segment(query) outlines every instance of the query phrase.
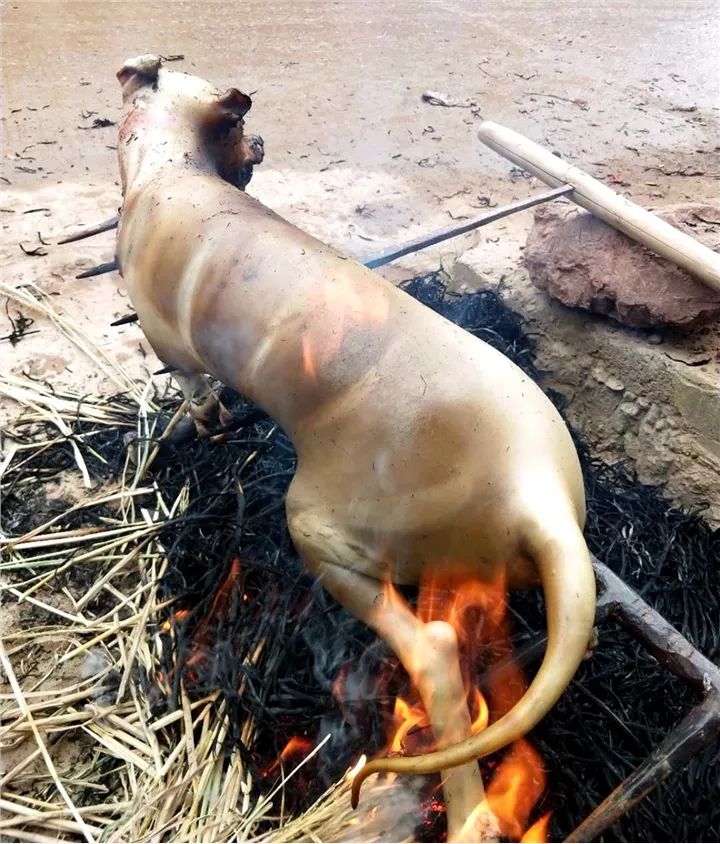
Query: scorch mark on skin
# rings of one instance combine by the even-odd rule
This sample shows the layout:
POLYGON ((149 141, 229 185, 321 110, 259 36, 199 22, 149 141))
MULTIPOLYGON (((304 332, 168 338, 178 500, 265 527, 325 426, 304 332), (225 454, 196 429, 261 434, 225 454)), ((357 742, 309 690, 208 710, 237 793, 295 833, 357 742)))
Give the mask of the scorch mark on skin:
POLYGON ((487 818, 475 810, 485 796, 476 760, 521 738, 549 711, 570 681, 584 655, 594 621, 595 585, 588 551, 583 539, 584 495, 578 460, 568 431, 543 393, 500 353, 430 311, 368 269, 307 235, 244 193, 247 171, 262 158, 262 144, 247 142, 242 130, 250 99, 234 88, 222 95, 206 81, 162 68, 156 56, 130 60, 121 71, 125 114, 119 151, 125 199, 116 250, 132 303, 159 358, 184 370, 186 395, 206 395, 201 374, 215 375, 259 404, 288 432, 298 453, 298 469, 285 500, 289 529, 304 563, 338 601, 377 632, 396 653, 419 690, 439 749, 420 756, 372 760, 355 777, 352 800, 357 801, 361 782, 372 772, 426 773, 442 771, 450 840, 476 840, 487 832, 487 818), (512 589, 541 581, 547 605, 548 643, 545 658, 527 692, 503 717, 473 735, 452 627, 419 620, 399 594, 388 600, 388 581, 410 585, 435 574, 490 584, 501 576, 512 589))

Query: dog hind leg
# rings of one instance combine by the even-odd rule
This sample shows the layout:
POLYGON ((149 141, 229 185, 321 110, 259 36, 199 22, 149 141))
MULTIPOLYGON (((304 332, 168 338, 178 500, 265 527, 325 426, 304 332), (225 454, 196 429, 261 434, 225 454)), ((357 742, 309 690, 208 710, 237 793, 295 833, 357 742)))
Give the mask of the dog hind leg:
MULTIPOLYGON (((351 613, 372 628, 397 655, 419 692, 431 724, 438 748, 461 741, 471 735, 471 720, 459 664, 457 639, 454 629, 447 622, 437 621, 424 623, 417 619, 408 603, 394 590, 388 590, 381 581, 331 563, 317 563, 303 553, 301 536, 298 542, 294 531, 295 544, 311 571, 317 576, 324 588, 351 613)), ((474 809, 484 800, 484 790, 478 764, 474 761, 441 773, 448 821, 448 841, 497 841, 497 833, 492 815, 474 809)))

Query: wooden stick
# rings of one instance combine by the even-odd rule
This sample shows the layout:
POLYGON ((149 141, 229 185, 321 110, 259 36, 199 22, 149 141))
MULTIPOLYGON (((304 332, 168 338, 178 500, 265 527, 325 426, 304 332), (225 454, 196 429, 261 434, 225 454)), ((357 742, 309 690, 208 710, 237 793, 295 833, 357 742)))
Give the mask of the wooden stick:
POLYGON ((597 602, 596 622, 607 615, 611 617, 631 635, 638 639, 655 658, 699 693, 706 696, 712 690, 720 700, 720 668, 702 654, 662 616, 651 607, 604 564, 594 557, 592 563, 600 591, 597 602))
POLYGON ((715 741, 720 734, 720 695, 711 693, 703 702, 696 706, 643 762, 566 838, 565 842, 580 842, 597 841, 606 830, 672 773, 682 770, 696 753, 715 741))
POLYGON ((498 153, 551 186, 572 185, 574 189, 569 198, 630 237, 681 267, 714 290, 720 291, 720 255, 650 212, 621 196, 580 169, 568 164, 547 150, 517 132, 490 121, 481 124, 478 135, 481 141, 498 153))
POLYGON ((720 733, 720 669, 698 651, 656 611, 606 566, 593 557, 592 562, 599 588, 596 623, 610 617, 640 642, 658 661, 704 696, 704 700, 693 708, 638 767, 566 838, 566 842, 595 841, 611 826, 671 774, 684 768, 695 754, 713 742, 720 733))

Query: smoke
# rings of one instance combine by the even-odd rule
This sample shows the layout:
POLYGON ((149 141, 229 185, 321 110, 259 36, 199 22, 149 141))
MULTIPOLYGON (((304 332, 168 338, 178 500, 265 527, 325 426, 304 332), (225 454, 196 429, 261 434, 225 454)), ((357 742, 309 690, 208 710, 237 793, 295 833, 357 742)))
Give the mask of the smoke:
POLYGON ((83 680, 98 678, 92 689, 92 694, 99 706, 109 706, 115 703, 120 679, 120 675, 117 671, 111 670, 112 662, 104 651, 95 647, 88 652, 80 668, 80 675, 83 680))
POLYGON ((422 817, 421 798, 420 793, 424 783, 421 778, 402 777, 391 780, 377 777, 370 780, 364 787, 361 803, 357 815, 357 819, 337 840, 341 842, 393 842, 414 841, 418 819, 422 817))

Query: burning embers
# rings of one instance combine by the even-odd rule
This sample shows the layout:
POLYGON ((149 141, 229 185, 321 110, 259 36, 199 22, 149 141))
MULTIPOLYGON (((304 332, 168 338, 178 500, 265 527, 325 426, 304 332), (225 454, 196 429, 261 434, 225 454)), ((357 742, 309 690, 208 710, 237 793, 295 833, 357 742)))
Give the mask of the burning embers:
MULTIPOLYGON (((180 660, 188 683, 193 684, 198 680, 198 666, 206 670, 213 659, 213 651, 220 636, 220 630, 225 620, 236 612, 238 601, 248 602, 249 596, 241 591, 242 582, 240 560, 235 557, 231 562, 228 572, 216 592, 207 613, 200 619, 189 641, 188 650, 180 660)), ((191 615, 191 610, 182 608, 172 612, 169 618, 161 626, 161 633, 171 633, 176 626, 187 621, 191 615)), ((175 678, 175 672, 172 668, 167 674, 167 678, 159 677, 158 681, 161 686, 170 686, 175 678)))
MULTIPOLYGON (((527 687, 521 668, 513 657, 507 613, 506 589, 503 578, 487 584, 449 579, 445 582, 436 577, 421 583, 416 610, 416 618, 423 623, 446 622, 455 631, 460 649, 462 677, 474 734, 484 729, 511 709, 523 695, 527 687)), ((539 816, 537 810, 544 792, 546 780, 542 759, 529 741, 521 738, 497 758, 492 758, 484 764, 485 794, 470 813, 457 840, 477 841, 478 830, 484 830, 504 840, 523 841, 545 841, 550 814, 539 816)), ((430 723, 414 681, 406 693, 396 697, 392 714, 388 719, 386 754, 421 755, 436 748, 430 723)), ((426 814, 442 807, 440 790, 435 785, 423 795, 426 814)), ((346 702, 345 689, 350 678, 358 684, 351 671, 342 673, 332 689, 343 707, 346 702)), ((378 696, 385 696, 392 681, 393 666, 388 666, 385 676, 381 676, 375 686, 378 696)), ((392 601, 402 600, 392 584, 387 584, 385 600, 392 601)), ((397 774, 385 774, 389 783, 397 774)))
MULTIPOLYGON (((417 622, 448 624, 456 634, 472 734, 480 732, 511 709, 527 689, 520 664, 513 658, 504 579, 482 583, 439 578, 421 583, 415 609, 417 622)), ((484 840, 545 841, 549 815, 541 812, 546 780, 541 756, 527 740, 522 738, 502 753, 482 761, 481 768, 485 785, 472 807, 460 799, 463 821, 453 829, 453 840, 475 841, 481 829, 484 840)), ((255 597, 239 559, 233 559, 211 600, 207 601, 199 622, 197 610, 175 609, 160 630, 178 639, 176 652, 183 670, 172 669, 158 679, 160 687, 168 690, 183 679, 189 689, 202 693, 215 670, 214 662, 226 662, 227 654, 218 657, 219 649, 233 648, 226 629, 239 615, 252 614, 255 597)), ((372 684, 360 677, 362 660, 344 664, 331 689, 348 722, 356 719, 359 688, 380 700, 381 716, 385 726, 385 754, 417 755, 436 748, 436 740, 416 686, 392 658, 379 662, 380 669, 372 684)), ((423 825, 420 836, 436 840, 442 826, 437 818, 445 809, 443 789, 457 800, 457 789, 448 791, 448 772, 443 773, 442 786, 427 780, 421 786, 395 774, 382 775, 374 790, 379 798, 371 815, 386 834, 389 820, 379 818, 382 813, 406 812, 405 826, 411 829, 417 821, 423 825)), ((304 762, 325 735, 316 728, 284 740, 274 758, 257 745, 252 752, 262 778, 273 783, 304 762)), ((384 601, 404 601, 392 584, 386 584, 384 601)), ((307 769, 297 782, 300 789, 312 772, 307 769)), ((367 817, 367 807, 361 806, 359 817, 367 817)), ((242 679, 237 689, 241 695, 246 682, 242 679)), ((368 737, 377 748, 379 737, 368 737)), ((362 705, 375 703, 361 700, 362 705)))

